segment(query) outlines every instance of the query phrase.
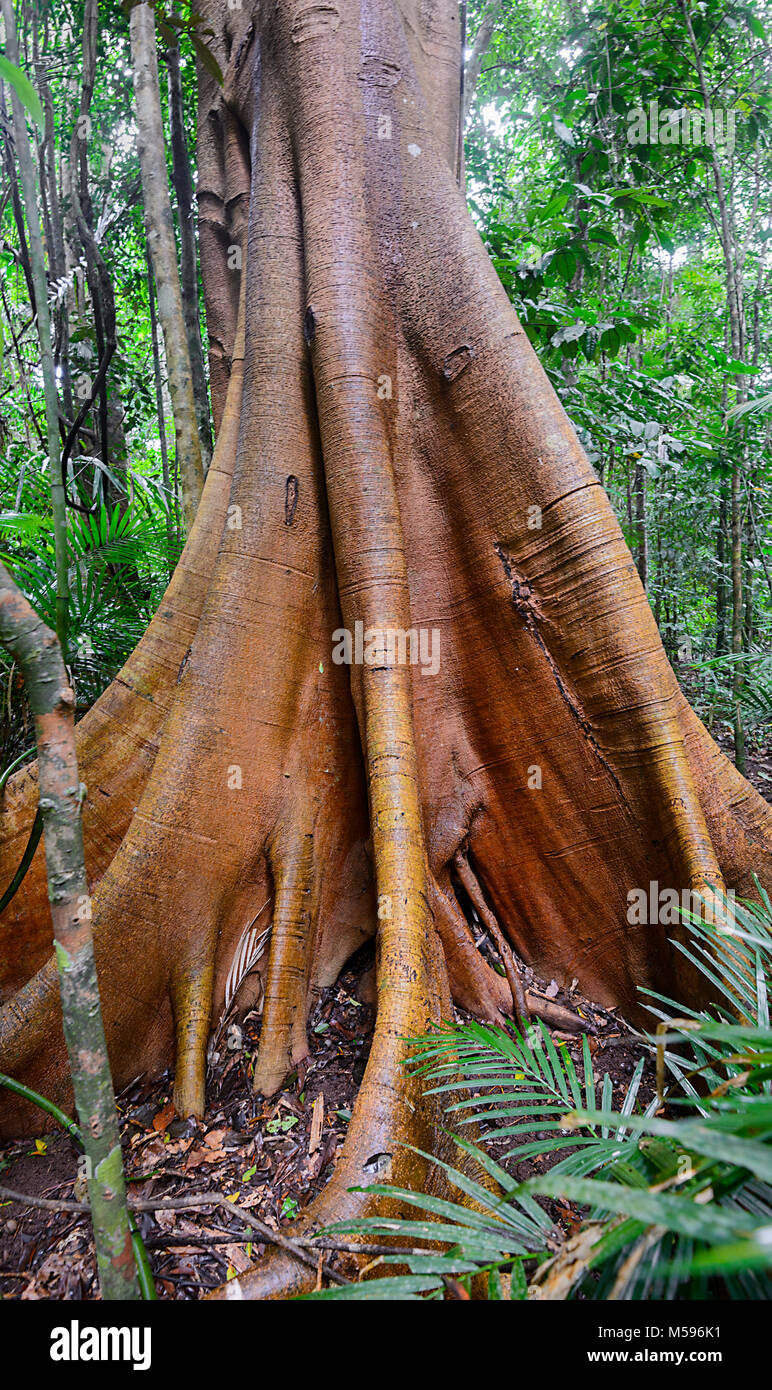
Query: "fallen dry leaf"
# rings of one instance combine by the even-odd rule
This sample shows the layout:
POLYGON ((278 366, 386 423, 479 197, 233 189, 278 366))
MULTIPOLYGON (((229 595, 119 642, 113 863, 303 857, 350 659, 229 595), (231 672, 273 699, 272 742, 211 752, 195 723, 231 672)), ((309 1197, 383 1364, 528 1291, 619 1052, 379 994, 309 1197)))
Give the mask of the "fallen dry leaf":
POLYGON ((229 1266, 233 1267, 236 1273, 240 1273, 244 1272, 250 1268, 253 1262, 251 1258, 247 1255, 243 1247, 238 1245, 230 1245, 222 1247, 222 1254, 227 1258, 229 1266))
POLYGON ((174 1103, 171 1101, 166 1105, 153 1117, 152 1126, 154 1130, 160 1133, 164 1132, 176 1114, 174 1103))

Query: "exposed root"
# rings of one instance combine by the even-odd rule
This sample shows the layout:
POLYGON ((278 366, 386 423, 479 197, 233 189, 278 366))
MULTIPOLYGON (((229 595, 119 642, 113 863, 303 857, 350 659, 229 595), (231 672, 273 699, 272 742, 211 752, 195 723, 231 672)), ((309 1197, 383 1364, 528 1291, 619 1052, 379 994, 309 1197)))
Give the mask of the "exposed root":
POLYGON ((268 968, 266 973, 261 1040, 254 1075, 254 1090, 265 1095, 271 1095, 281 1087, 292 1067, 308 1054, 306 1019, 311 950, 314 858, 313 835, 309 833, 301 837, 296 857, 288 863, 279 862, 274 871, 275 901, 268 968))
MULTIPOLYGON (((448 1016, 450 996, 426 998, 427 983, 416 971, 406 975, 404 952, 393 942, 378 943, 378 1012, 370 1057, 348 1128, 345 1145, 329 1183, 293 1228, 301 1235, 336 1221, 351 1219, 383 1207, 382 1200, 355 1189, 386 1180, 402 1186, 422 1185, 427 1192, 438 1189, 438 1170, 404 1146, 408 1144, 447 1157, 452 1143, 441 1130, 442 1117, 435 1100, 424 1100, 417 1082, 403 1066, 408 1049, 404 1040, 424 1030, 429 1021, 448 1016)), ((286 1298, 314 1287, 315 1274, 282 1251, 272 1251, 252 1270, 229 1281, 209 1296, 215 1299, 243 1299, 286 1298)), ((444 966, 438 940, 427 941, 436 980, 443 980, 444 966)))
POLYGON ((454 898, 440 888, 433 876, 429 876, 430 902, 436 928, 440 936, 453 998, 459 1005, 479 1017, 497 1023, 504 1023, 509 1010, 511 992, 504 981, 490 966, 477 949, 469 926, 454 898))
POLYGON ((172 984, 172 999, 175 1024, 176 1053, 174 1095, 174 1102, 177 1113, 182 1116, 192 1115, 202 1119, 205 1111, 206 1052, 210 1029, 214 979, 214 943, 211 938, 204 938, 210 945, 210 951, 199 960, 179 972, 172 984))
POLYGON ((454 857, 454 865, 460 881, 478 915, 492 937, 498 949, 510 988, 516 1018, 523 1032, 527 1028, 530 1017, 530 1010, 518 965, 511 948, 505 938, 493 913, 486 903, 482 889, 465 852, 459 848, 454 857))

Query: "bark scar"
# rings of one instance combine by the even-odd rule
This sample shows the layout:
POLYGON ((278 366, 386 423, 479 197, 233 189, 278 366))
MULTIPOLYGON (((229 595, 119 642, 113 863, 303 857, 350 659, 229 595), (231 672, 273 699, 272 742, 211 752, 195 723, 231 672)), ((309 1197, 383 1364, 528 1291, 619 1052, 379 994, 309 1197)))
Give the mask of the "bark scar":
POLYGON ((192 648, 189 646, 183 658, 179 668, 176 680, 176 684, 180 683, 190 656, 192 648))
POLYGON ((372 53, 363 55, 362 65, 358 76, 358 80, 369 85, 385 88, 392 88, 399 82, 401 75, 401 67, 392 60, 372 53))
POLYGON ((443 377, 449 382, 455 380, 469 366, 475 355, 474 348, 468 344, 461 344, 445 356, 442 371, 443 377))
POLYGON ((512 559, 501 544, 495 542, 494 547, 511 588, 513 605, 547 662, 559 693, 570 713, 581 729, 588 743, 612 779, 626 809, 631 810, 618 776, 599 746, 591 725, 576 699, 567 688, 555 661, 538 626, 538 620, 544 620, 544 614, 535 598, 530 583, 516 574, 512 559))
POLYGON ((299 483, 296 475, 289 475, 286 481, 285 496, 285 523, 288 527, 292 526, 294 520, 297 507, 299 492, 299 483))
POLYGON ((233 62, 233 68, 237 72, 242 62, 245 52, 251 42, 254 35, 254 23, 250 21, 234 55, 233 62))
POLYGON ((328 33, 334 33, 340 25, 340 14, 337 6, 331 3, 311 3, 300 8, 295 14, 290 31, 291 41, 296 45, 308 39, 322 36, 328 33))

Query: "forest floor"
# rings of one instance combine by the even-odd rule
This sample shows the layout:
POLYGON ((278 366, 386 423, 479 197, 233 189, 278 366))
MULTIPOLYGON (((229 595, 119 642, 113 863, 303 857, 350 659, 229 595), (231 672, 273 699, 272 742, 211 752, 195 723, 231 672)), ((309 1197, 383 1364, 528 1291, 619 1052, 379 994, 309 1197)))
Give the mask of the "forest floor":
MULTIPOLYGON (((180 1198, 210 1192, 224 1195, 271 1227, 291 1236, 293 1220, 324 1186, 343 1140, 369 1051, 374 1017, 373 948, 363 948, 334 986, 324 991, 310 1022, 310 1054, 280 1094, 266 1100, 251 1093, 251 1071, 259 1040, 260 1019, 256 1012, 229 1028, 218 1050, 211 1053, 207 1089, 209 1107, 205 1124, 177 1119, 171 1100, 171 1072, 152 1082, 137 1081, 119 1097, 125 1169, 132 1198, 180 1198)), ((86 1299, 98 1296, 90 1223, 84 1214, 45 1211, 9 1201, 0 1205, 0 1295, 7 1299, 86 1299)), ((160 1299, 195 1299, 253 1263, 266 1247, 246 1237, 245 1223, 222 1208, 137 1214, 160 1299)), ((608 1072, 614 1084, 614 1105, 620 1105, 639 1057, 647 1055, 639 1097, 646 1102, 654 1093, 654 1068, 644 1048, 615 1014, 589 1002, 577 990, 567 991, 525 969, 527 987, 584 1016, 596 1072, 608 1072)), ((24 1194, 60 1200, 85 1195, 77 1181, 78 1152, 68 1136, 59 1131, 0 1147, 0 1184, 24 1194)), ((549 1160, 506 1158, 512 1139, 486 1145, 521 1181, 547 1166, 549 1160)), ((555 1222, 568 1234, 576 1224, 576 1215, 567 1202, 548 1203, 555 1222)), ((569 1048, 581 1079, 582 1037, 553 1032, 569 1048)), ((345 1274, 350 1263, 343 1254, 330 1261, 345 1274)))
MULTIPOLYGON (((209 1107, 205 1124, 178 1119, 171 1102, 171 1072, 154 1081, 138 1080, 118 1098, 129 1193, 135 1199, 185 1198, 208 1192, 224 1195, 271 1228, 291 1236, 293 1222, 329 1179, 366 1065, 374 1019, 374 951, 370 944, 357 954, 335 985, 324 992, 309 1023, 310 1054, 281 1092, 268 1100, 252 1095, 251 1074, 259 1040, 260 1016, 254 1011, 240 1024, 230 1025, 211 1050, 207 1089, 209 1107)), ((98 1297, 93 1244, 87 1215, 63 1211, 52 1212, 9 1201, 0 1203, 0 1297, 7 1299, 85 1299, 98 1297)), ((266 1247, 250 1237, 243 1220, 221 1207, 208 1210, 160 1209, 137 1215, 160 1299, 193 1300, 250 1266, 266 1247)), ((585 1017, 596 1076, 608 1072, 613 1084, 613 1108, 619 1108, 640 1057, 645 1059, 638 1099, 645 1104, 655 1093, 654 1067, 649 1051, 618 1016, 554 981, 541 979, 525 968, 527 987, 585 1017)), ((24 1194, 58 1200, 86 1197, 83 1184, 77 1181, 78 1152, 67 1135, 53 1129, 39 1138, 0 1146, 0 1184, 24 1194)), ((486 1148, 521 1181, 550 1165, 549 1157, 518 1160, 512 1139, 493 1141, 486 1135, 486 1148)), ((772 791, 772 752, 756 752, 750 760, 750 778, 768 800, 772 791)), ((580 1219, 571 1204, 560 1201, 546 1203, 556 1224, 569 1236, 580 1219)), ((553 1032, 570 1050, 580 1079, 583 1071, 581 1037, 553 1032)), ((351 1272, 350 1258, 343 1253, 330 1259, 342 1273, 351 1272)), ((498 964, 493 947, 486 944, 492 963, 498 964)))

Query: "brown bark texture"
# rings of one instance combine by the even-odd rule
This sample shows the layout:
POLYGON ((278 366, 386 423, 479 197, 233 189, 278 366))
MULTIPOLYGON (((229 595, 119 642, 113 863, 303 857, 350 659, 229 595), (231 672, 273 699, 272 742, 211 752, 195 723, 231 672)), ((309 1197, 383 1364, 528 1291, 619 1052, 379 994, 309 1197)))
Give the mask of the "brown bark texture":
MULTIPOLYGON (((204 1112, 206 1038, 222 1013, 233 958, 249 959, 249 926, 269 902, 270 946, 259 962, 265 1001, 255 1086, 271 1094, 307 1051, 306 1020, 316 998, 362 941, 377 935, 378 1011, 373 1047, 336 1174, 303 1219, 308 1226, 362 1211, 362 1186, 391 1154, 390 1178, 431 1188, 436 1170, 400 1143, 443 1154, 440 1116, 404 1072, 405 1039, 449 1015, 451 999, 493 1021, 513 1015, 513 989, 479 955, 466 913, 474 901, 520 958, 641 1019, 641 985, 684 997, 696 988, 669 942, 676 928, 627 923, 628 891, 649 886, 753 892, 753 872, 771 886, 772 812, 722 755, 683 698, 664 652, 639 576, 605 494, 496 277, 455 182, 460 24, 453 0, 280 0, 276 6, 207 4, 225 89, 201 72, 198 151, 201 246, 217 444, 196 521, 170 588, 140 647, 79 728, 79 762, 89 790, 84 816, 102 1004, 116 1085, 174 1061, 178 1110, 204 1112), (410 662, 384 635, 413 631, 439 659, 410 662), (367 659, 339 665, 343 628, 367 659)), ((66 1104, 68 1085, 52 964, 46 959, 41 872, 37 864, 0 923, 6 1005, 0 1013, 0 1068, 66 1104)), ((0 822, 0 867, 12 877, 34 812, 34 770, 10 784, 0 822)), ((282 1251, 227 1285, 227 1297, 285 1296, 314 1278, 282 1251)), ((20 1103, 6 1102, 5 1129, 32 1122, 20 1103)), ((242 1005, 254 998, 254 974, 238 990, 242 1005)))

